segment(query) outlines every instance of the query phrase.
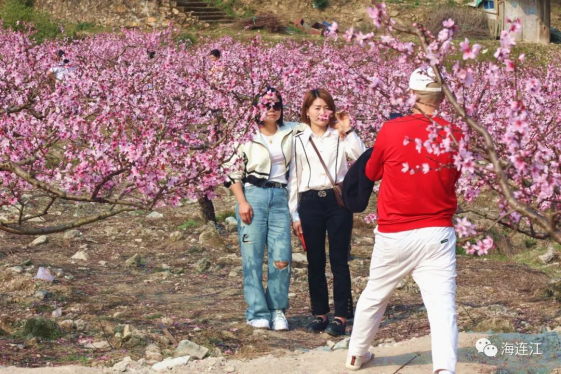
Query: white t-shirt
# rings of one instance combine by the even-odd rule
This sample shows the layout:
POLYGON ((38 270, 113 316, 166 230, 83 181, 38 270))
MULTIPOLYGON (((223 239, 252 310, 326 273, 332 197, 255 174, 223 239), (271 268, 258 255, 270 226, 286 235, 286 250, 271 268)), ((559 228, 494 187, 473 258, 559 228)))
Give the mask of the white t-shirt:
POLYGON ((268 148, 271 159, 271 170, 270 175, 268 180, 272 182, 287 183, 285 157, 282 151, 282 138, 279 134, 279 130, 274 135, 268 136, 261 134, 263 140, 268 148))
POLYGON ((57 81, 63 81, 66 76, 70 73, 71 69, 71 67, 69 63, 65 64, 62 62, 56 66, 52 67, 49 69, 53 74, 57 81))

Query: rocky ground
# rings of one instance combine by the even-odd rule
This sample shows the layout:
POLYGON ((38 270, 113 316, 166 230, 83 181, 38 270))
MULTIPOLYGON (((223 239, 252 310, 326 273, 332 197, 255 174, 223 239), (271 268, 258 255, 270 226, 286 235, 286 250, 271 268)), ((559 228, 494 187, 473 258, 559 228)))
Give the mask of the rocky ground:
MULTIPOLYGON (((291 307, 287 314, 291 327, 289 333, 254 331, 245 324, 241 261, 234 224, 228 217, 232 215, 233 198, 223 190, 222 197, 215 202, 221 223, 216 227, 202 223, 196 204, 186 202, 179 208, 124 215, 70 232, 37 238, 0 234, 0 366, 37 367, 66 365, 70 364, 111 369, 116 365, 149 367, 169 357, 191 356, 189 367, 196 368, 194 358, 199 357, 202 366, 227 359, 226 366, 218 366, 222 373, 232 360, 254 360, 267 355, 295 357, 310 349, 331 350, 331 346, 345 347, 345 340, 307 333, 304 328, 310 320, 305 256, 295 238, 290 299, 291 307), (35 279, 40 267, 48 269, 47 280, 35 279)), ((535 334, 550 331, 561 332, 560 290, 555 255, 544 271, 511 261, 458 256, 458 323, 461 331, 468 331, 535 334)), ((417 286, 408 278, 396 289, 374 345, 376 349, 425 336, 430 332, 425 311, 417 286)), ((353 242, 354 260, 350 262, 355 301, 366 283, 373 242, 373 225, 364 223, 362 215, 356 215, 353 242)), ((80 208, 68 203, 56 207, 54 216, 47 216, 47 222, 66 217, 83 215, 94 207, 80 208)), ((324 353, 313 351, 318 357, 324 353)))

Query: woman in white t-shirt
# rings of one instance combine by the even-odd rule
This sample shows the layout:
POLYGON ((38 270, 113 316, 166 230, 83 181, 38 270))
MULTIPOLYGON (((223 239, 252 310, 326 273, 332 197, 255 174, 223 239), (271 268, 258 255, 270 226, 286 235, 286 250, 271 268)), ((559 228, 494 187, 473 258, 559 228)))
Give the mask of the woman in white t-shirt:
POLYGON ((236 196, 236 211, 238 222, 239 243, 242 255, 244 292, 247 305, 246 315, 247 323, 253 327, 287 331, 289 327, 284 312, 288 307, 288 295, 292 258, 290 213, 289 215, 287 186, 289 167, 292 155, 293 129, 296 123, 283 122, 283 107, 281 94, 273 88, 266 88, 256 99, 254 104, 259 110, 260 114, 257 120, 259 127, 252 140, 240 146, 236 155, 230 163, 232 165, 241 158, 242 169, 230 171, 227 184, 236 196), (262 269, 266 245, 268 250, 268 277, 265 289, 262 280, 262 269))

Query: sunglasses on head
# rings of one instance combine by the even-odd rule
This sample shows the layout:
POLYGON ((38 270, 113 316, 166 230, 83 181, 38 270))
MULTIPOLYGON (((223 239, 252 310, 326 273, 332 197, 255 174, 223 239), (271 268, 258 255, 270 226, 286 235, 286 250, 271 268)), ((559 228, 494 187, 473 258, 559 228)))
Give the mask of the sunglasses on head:
POLYGON ((280 102, 277 102, 273 103, 269 103, 266 105, 268 109, 273 109, 275 111, 281 111, 282 108, 282 104, 280 102))

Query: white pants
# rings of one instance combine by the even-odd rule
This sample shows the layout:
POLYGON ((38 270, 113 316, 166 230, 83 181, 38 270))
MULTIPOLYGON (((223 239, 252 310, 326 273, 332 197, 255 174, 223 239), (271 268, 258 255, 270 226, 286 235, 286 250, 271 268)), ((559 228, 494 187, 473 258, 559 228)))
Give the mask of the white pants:
POLYGON ((456 261, 455 251, 456 237, 453 227, 431 227, 395 233, 382 233, 375 229, 375 243, 371 263, 369 280, 357 303, 352 333, 349 345, 349 355, 361 356, 366 353, 377 332, 390 298, 391 294, 401 280, 410 273, 420 289, 424 304, 427 310, 431 333, 433 370, 448 370, 454 373, 457 361, 458 331, 456 317, 455 293, 456 261))

